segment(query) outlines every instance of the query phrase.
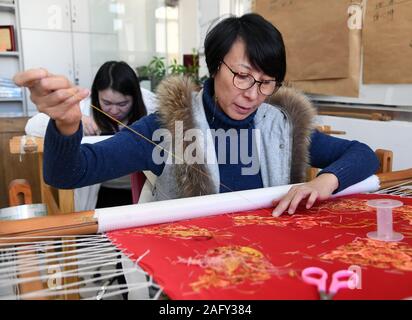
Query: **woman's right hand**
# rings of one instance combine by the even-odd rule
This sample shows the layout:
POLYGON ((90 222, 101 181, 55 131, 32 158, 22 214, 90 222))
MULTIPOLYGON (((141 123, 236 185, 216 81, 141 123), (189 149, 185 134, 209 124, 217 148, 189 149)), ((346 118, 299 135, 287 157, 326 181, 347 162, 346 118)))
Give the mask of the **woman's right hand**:
POLYGON ((89 116, 83 115, 82 118, 83 131, 85 136, 89 136, 100 135, 101 133, 101 132, 93 118, 89 116))
POLYGON ((18 86, 27 87, 30 91, 30 98, 37 107, 38 111, 46 114, 56 121, 56 126, 63 135, 72 135, 78 130, 82 116, 79 103, 89 95, 88 90, 73 86, 69 80, 63 76, 58 76, 51 74, 46 69, 33 69, 16 74, 13 79, 18 86))

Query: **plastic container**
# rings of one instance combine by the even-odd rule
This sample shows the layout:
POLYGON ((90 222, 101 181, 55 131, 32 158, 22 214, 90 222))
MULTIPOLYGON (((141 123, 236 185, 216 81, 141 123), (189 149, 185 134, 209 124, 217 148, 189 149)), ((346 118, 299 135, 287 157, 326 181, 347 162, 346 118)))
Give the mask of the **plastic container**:
POLYGON ((405 237, 400 233, 394 232, 393 227, 393 208, 395 208, 403 206, 403 203, 400 201, 389 199, 378 199, 374 200, 367 201, 368 206, 376 208, 377 212, 377 231, 367 233, 367 237, 376 240, 390 242, 395 242, 400 241, 405 237))

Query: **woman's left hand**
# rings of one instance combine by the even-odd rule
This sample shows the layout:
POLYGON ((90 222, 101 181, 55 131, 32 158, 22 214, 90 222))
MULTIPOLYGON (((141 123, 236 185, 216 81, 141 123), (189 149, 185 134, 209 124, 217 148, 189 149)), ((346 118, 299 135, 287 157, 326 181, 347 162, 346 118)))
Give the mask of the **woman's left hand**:
POLYGON ((100 135, 101 132, 97 125, 92 117, 84 115, 83 114, 82 119, 83 131, 85 136, 89 136, 100 135))
POLYGON ((274 201, 273 204, 275 205, 277 204, 273 212, 273 217, 279 217, 284 211, 288 209, 288 213, 292 215, 295 213, 296 209, 301 201, 307 198, 306 209, 310 209, 312 207, 316 200, 324 200, 329 198, 332 194, 339 186, 339 182, 337 178, 334 174, 326 173, 320 175, 311 181, 307 183, 298 186, 292 187, 286 195, 279 201, 274 201))

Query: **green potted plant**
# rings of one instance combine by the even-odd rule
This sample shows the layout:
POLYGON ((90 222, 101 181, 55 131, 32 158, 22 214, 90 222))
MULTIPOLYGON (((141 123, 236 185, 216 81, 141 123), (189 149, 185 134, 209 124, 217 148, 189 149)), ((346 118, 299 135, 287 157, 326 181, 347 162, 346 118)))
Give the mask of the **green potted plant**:
POLYGON ((151 81, 151 87, 153 91, 155 90, 158 85, 165 76, 166 75, 166 71, 165 58, 163 57, 158 57, 154 56, 147 66, 142 66, 137 68, 137 72, 141 80, 146 80, 146 79, 151 81))
POLYGON ((191 77, 198 87, 199 91, 207 77, 199 78, 199 55, 194 49, 192 54, 188 54, 183 56, 184 64, 179 64, 176 58, 173 59, 171 64, 167 67, 166 66, 164 57, 158 57, 154 56, 147 66, 142 66, 137 68, 137 72, 141 80, 151 80, 151 89, 154 91, 162 80, 166 75, 185 75, 191 77))
POLYGON ((180 64, 179 65, 177 61, 175 58, 172 60, 172 64, 168 67, 169 73, 171 75, 182 75, 186 74, 186 67, 180 64))

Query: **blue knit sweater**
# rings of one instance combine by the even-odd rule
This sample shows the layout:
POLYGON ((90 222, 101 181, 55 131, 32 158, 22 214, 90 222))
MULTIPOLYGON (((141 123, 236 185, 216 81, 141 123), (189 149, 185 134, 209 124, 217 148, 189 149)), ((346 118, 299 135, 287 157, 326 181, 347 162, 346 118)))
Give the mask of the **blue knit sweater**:
MULTIPOLYGON (((81 126, 73 136, 64 136, 59 133, 54 121, 50 120, 45 137, 44 160, 44 178, 47 183, 55 187, 65 189, 77 188, 106 181, 138 171, 148 170, 159 176, 163 172, 164 165, 155 164, 152 158, 153 145, 127 129, 123 129, 112 138, 96 144, 80 144, 83 135, 81 126)), ((337 192, 374 174, 378 167, 378 161, 373 151, 366 145, 356 141, 350 141, 329 136, 316 131, 311 135, 310 156, 310 164, 315 167, 322 168, 321 173, 332 173, 339 179, 339 187, 337 192)), ((204 88, 203 100, 206 116, 211 129, 247 129, 250 134, 254 126, 253 120, 255 113, 243 120, 237 121, 230 118, 216 106, 213 98, 214 90, 212 81, 207 81, 204 88)), ((231 165, 228 154, 226 164, 219 164, 220 180, 221 184, 220 192, 234 191, 261 188, 263 184, 260 172, 255 175, 241 175, 241 168, 249 166, 241 163, 231 165)), ((130 127, 150 140, 154 131, 160 128, 159 115, 155 113, 140 119, 130 127)), ((252 139, 248 139, 250 153, 252 139)), ((219 144, 214 144, 217 153, 219 144)), ((229 138, 226 146, 228 151, 229 138)))

